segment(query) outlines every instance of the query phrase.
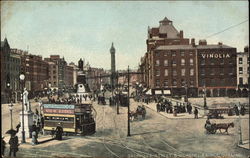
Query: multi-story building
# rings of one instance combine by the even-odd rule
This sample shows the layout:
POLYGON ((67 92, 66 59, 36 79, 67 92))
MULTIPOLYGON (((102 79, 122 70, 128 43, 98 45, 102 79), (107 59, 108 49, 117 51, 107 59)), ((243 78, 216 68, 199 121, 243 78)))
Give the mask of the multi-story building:
POLYGON ((50 87, 49 88, 53 89, 57 89, 58 87, 58 65, 57 67, 56 63, 52 62, 47 62, 49 66, 49 76, 48 83, 50 87))
POLYGON ((72 61, 70 64, 69 62, 69 67, 70 65, 73 69, 73 85, 76 85, 77 83, 77 75, 79 70, 80 70, 77 65, 75 65, 72 61))
POLYGON ((198 70, 197 74, 199 94, 202 94, 205 85, 206 88, 206 92, 207 96, 215 96, 213 97, 222 96, 228 96, 235 95, 235 90, 237 87, 236 61, 236 48, 231 47, 221 44, 223 43, 219 43, 216 45, 207 45, 206 41, 204 40, 200 41, 198 46, 196 47, 197 51, 197 60, 198 60, 197 64, 198 70))
POLYGON ((10 91, 9 86, 6 84, 10 82, 10 73, 9 75, 10 69, 10 63, 9 65, 10 57, 10 47, 8 42, 6 38, 5 37, 4 41, 1 41, 1 50, 0 54, 1 62, 1 103, 5 103, 9 101, 8 99, 10 91))
POLYGON ((65 79, 64 77, 65 81, 65 84, 66 88, 72 88, 74 85, 74 68, 72 66, 68 66, 68 64, 65 68, 65 79))
MULTIPOLYGON (((65 88, 66 85, 65 80, 65 74, 67 63, 64 59, 65 58, 60 58, 60 56, 58 55, 50 55, 50 58, 45 58, 43 59, 47 62, 53 62, 55 63, 58 70, 58 78, 57 76, 58 82, 57 80, 58 89, 62 89, 65 88)), ((48 81, 51 82, 53 81, 48 81)))
POLYGON ((247 89, 249 89, 249 70, 250 72, 249 65, 250 60, 249 55, 249 49, 247 45, 244 49, 244 52, 238 52, 237 55, 237 79, 238 91, 242 93, 242 96, 247 96, 247 89))
POLYGON ((173 95, 182 95, 197 96, 202 93, 204 86, 205 86, 209 96, 217 96, 234 95, 236 86, 236 48, 227 46, 220 43, 217 45, 208 45, 206 40, 200 40, 198 45, 195 44, 195 39, 193 38, 189 44, 189 39, 183 37, 183 31, 178 32, 173 25, 172 21, 165 18, 160 22, 159 28, 153 28, 148 30, 147 51, 141 59, 139 71, 143 73, 141 79, 143 86, 153 90, 153 93, 157 91, 164 92, 166 89, 166 93, 173 95))

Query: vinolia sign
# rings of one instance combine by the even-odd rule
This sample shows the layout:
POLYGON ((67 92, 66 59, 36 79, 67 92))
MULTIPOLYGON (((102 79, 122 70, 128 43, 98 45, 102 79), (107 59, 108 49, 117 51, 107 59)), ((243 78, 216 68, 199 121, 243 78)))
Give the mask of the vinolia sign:
POLYGON ((201 55, 203 59, 208 58, 220 58, 218 59, 226 58, 230 58, 231 57, 228 53, 224 54, 218 53, 212 53, 210 54, 201 54, 201 55))

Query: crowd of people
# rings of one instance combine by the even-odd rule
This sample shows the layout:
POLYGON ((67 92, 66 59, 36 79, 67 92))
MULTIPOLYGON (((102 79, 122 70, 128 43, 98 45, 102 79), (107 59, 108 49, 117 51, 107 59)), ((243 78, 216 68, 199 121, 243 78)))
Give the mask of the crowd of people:
POLYGON ((70 95, 67 97, 63 96, 63 97, 56 96, 52 96, 52 95, 48 97, 48 102, 50 103, 54 103, 59 104, 63 103, 66 104, 64 103, 71 104, 79 104, 83 102, 84 101, 91 100, 95 100, 95 97, 91 96, 93 95, 88 95, 87 94, 83 95, 70 95))

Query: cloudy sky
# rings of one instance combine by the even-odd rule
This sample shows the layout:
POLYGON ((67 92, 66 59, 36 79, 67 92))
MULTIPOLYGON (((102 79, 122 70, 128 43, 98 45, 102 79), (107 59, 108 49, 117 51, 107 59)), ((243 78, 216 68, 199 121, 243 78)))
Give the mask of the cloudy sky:
MULTIPOLYGON (((110 69, 110 54, 109 50, 113 41, 116 49, 117 69, 126 69, 128 65, 133 68, 137 68, 140 59, 146 51, 146 46, 147 30, 148 26, 153 27, 159 27, 159 21, 166 17, 172 20, 177 30, 183 30, 185 38, 195 38, 196 42, 200 39, 204 39, 213 34, 224 30, 227 28, 248 20, 248 1, 232 1, 228 2, 218 1, 206 2, 192 1, 163 1, 153 2, 148 1, 144 2, 120 1, 75 1, 71 2, 63 1, 47 1, 43 2, 35 1, 24 1, 20 2, 1 2, 1 41, 6 36, 11 47, 26 50, 29 46, 29 53, 40 55, 47 57, 51 54, 58 54, 65 57, 67 62, 77 62, 79 58, 83 58, 95 67, 102 67, 106 69, 110 69)), ((209 44, 215 44, 219 42, 237 48, 237 51, 242 51, 245 45, 247 45, 249 40, 249 31, 248 29, 249 21, 206 39, 209 44)))

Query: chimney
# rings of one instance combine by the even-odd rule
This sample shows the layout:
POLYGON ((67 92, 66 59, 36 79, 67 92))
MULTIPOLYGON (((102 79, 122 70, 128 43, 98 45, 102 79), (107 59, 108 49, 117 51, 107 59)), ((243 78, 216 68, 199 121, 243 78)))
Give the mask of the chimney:
POLYGON ((182 40, 183 36, 183 30, 181 30, 180 33, 180 37, 182 40))
POLYGON ((200 40, 199 41, 199 45, 207 45, 207 41, 204 39, 200 40))
POLYGON ((193 37, 191 40, 191 44, 194 48, 195 44, 195 39, 193 37))
POLYGON ((218 45, 222 45, 223 43, 222 42, 218 42, 218 45))
POLYGON ((245 46, 244 48, 244 52, 248 52, 248 46, 245 46))

